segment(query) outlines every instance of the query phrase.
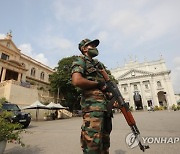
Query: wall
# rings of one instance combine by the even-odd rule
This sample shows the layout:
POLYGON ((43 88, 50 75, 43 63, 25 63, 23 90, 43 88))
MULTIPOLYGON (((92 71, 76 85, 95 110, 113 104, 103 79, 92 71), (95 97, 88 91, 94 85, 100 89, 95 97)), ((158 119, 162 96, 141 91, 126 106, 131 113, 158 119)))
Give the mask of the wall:
POLYGON ((13 103, 24 105, 29 105, 33 103, 38 100, 38 93, 37 89, 27 88, 17 85, 13 84, 12 83, 11 88, 10 94, 9 101, 13 101, 13 103))
POLYGON ((0 97, 4 97, 9 101, 13 103, 18 104, 20 106, 26 106, 30 105, 36 101, 38 100, 38 92, 36 88, 29 88, 23 87, 19 85, 21 83, 17 82, 13 81, 14 80, 11 80, 7 81, 3 81, 5 82, 1 83, 0 90, 0 97))

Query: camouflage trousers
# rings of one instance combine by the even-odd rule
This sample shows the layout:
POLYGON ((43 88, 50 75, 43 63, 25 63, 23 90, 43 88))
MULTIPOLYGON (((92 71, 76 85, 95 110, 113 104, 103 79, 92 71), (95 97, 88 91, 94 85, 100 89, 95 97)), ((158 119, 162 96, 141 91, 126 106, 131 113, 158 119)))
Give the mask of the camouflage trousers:
POLYGON ((81 134, 81 146, 84 154, 109 154, 110 140, 110 133, 112 129, 112 126, 111 117, 107 119, 106 112, 94 111, 92 112, 88 112, 83 114, 83 123, 81 129, 82 129, 81 134))

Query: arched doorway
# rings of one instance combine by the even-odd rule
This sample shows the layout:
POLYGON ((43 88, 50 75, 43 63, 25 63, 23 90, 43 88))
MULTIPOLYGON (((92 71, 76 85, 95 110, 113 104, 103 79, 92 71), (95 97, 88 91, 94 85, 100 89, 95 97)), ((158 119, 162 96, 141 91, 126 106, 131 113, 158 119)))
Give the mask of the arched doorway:
POLYGON ((142 110, 143 108, 141 96, 138 91, 135 91, 134 94, 134 96, 133 96, 136 110, 142 110))
POLYGON ((166 92, 162 91, 159 91, 157 94, 160 107, 161 106, 167 106, 166 95, 165 97, 166 92))

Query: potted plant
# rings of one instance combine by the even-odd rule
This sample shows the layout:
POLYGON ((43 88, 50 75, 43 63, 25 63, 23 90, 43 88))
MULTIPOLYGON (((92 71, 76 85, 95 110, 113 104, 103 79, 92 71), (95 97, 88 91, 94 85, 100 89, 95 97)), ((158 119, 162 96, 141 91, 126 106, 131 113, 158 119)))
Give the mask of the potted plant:
POLYGON ((12 117, 12 113, 10 112, 8 112, 4 110, 2 110, 1 103, 0 104, 0 154, 2 154, 4 152, 6 145, 7 141, 8 142, 19 144, 23 147, 26 145, 22 142, 21 137, 21 133, 26 131, 23 128, 22 130, 22 125, 20 124, 14 123, 16 124, 12 123, 11 124, 10 117, 12 117))

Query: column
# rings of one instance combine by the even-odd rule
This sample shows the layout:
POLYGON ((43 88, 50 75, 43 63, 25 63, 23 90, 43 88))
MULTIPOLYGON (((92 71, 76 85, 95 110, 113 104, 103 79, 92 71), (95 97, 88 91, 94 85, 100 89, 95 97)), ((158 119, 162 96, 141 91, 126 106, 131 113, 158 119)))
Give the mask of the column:
POLYGON ((4 68, 1 66, 0 66, 0 72, 1 74, 1 70, 4 68))
POLYGON ((1 73, 3 69, 3 68, 0 64, 0 80, 1 82, 1 78, 2 74, 1 73))
POLYGON ((26 75, 24 74, 22 74, 21 80, 25 82, 26 80, 26 75))
POLYGON ((128 87, 129 91, 128 89, 129 93, 130 105, 131 107, 132 105, 134 110, 135 110, 135 106, 133 96, 133 91, 131 87, 131 83, 128 83, 128 87))
POLYGON ((177 105, 177 103, 175 99, 174 92, 172 85, 172 84, 169 77, 166 77, 165 81, 164 79, 165 87, 166 95, 165 93, 167 103, 168 109, 174 104, 177 105))
POLYGON ((147 106, 147 102, 145 98, 145 95, 143 86, 143 82, 140 82, 140 87, 142 98, 142 100, 143 110, 145 105, 147 106))
POLYGON ((1 78, 1 82, 3 82, 5 79, 6 73, 6 69, 4 67, 3 70, 1 78))
POLYGON ((152 80, 150 80, 150 85, 152 97, 153 98, 152 103, 153 106, 159 106, 159 101, 157 95, 158 94, 154 92, 156 92, 156 90, 154 86, 154 81, 152 80))
POLYGON ((16 81, 20 82, 21 80, 21 73, 18 73, 18 80, 16 81))

